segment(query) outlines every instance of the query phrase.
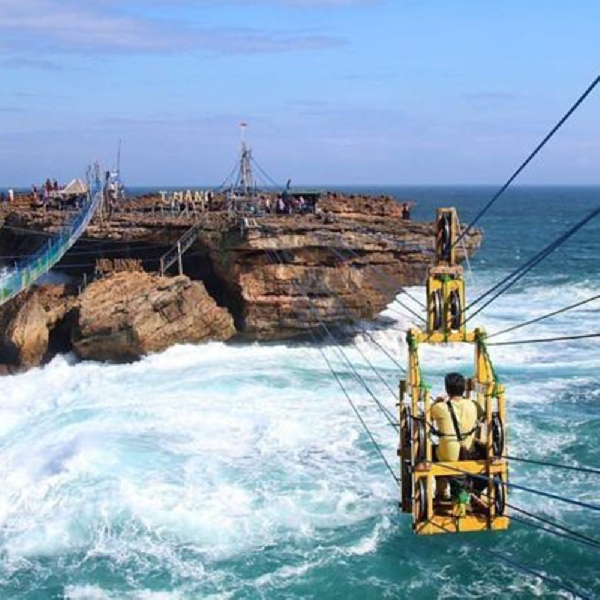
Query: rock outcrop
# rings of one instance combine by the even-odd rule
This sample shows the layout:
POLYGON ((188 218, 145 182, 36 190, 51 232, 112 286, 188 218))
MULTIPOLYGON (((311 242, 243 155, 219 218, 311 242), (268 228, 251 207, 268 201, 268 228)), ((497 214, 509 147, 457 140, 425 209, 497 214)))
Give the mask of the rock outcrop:
POLYGON ((64 285, 47 286, 30 288, 0 308, 0 363, 11 369, 25 369, 41 365, 50 353, 67 349, 70 332, 63 329, 63 324, 76 304, 75 290, 64 285), (66 337, 67 343, 60 339, 61 334, 66 337))
POLYGON ((131 361, 149 353, 158 352, 178 343, 197 343, 213 340, 227 340, 235 334, 232 316, 224 309, 218 307, 201 282, 193 282, 187 277, 166 278, 142 273, 117 273, 90 285, 81 296, 77 325, 74 333, 73 346, 77 355, 84 359, 108 361, 131 361))
MULTIPOLYGON (((434 224, 402 221, 398 203, 390 198, 345 198, 331 195, 324 198, 319 206, 328 210, 317 215, 291 216, 264 216, 257 227, 228 231, 215 241, 214 237, 202 240, 209 251, 216 275, 224 288, 239 331, 247 339, 267 340, 292 338, 321 328, 323 324, 330 326, 342 326, 360 319, 373 319, 389 305, 405 286, 424 284, 434 254, 435 234, 434 224)), ((474 231, 465 236, 465 247, 457 249, 459 258, 464 258, 464 252, 473 253, 482 241, 481 231, 474 231)))
POLYGON ((4 307, 0 319, 0 327, 2 331, 0 338, 0 361, 4 364, 16 367, 22 367, 26 368, 40 365, 46 352, 49 338, 49 333, 46 314, 36 294, 29 289, 20 297, 16 298, 4 307))
MULTIPOLYGON (((227 340, 236 333, 248 340, 290 339, 320 329, 323 323, 332 328, 375 317, 407 286, 423 284, 434 254, 435 223, 404 221, 396 198, 327 193, 321 195, 310 214, 283 215, 279 214, 240 215, 221 210, 202 212, 171 210, 154 197, 127 200, 111 213, 95 219, 70 253, 60 262, 70 276, 93 278, 108 273, 106 256, 114 266, 126 260, 147 272, 116 273, 89 285, 79 299, 58 289, 27 292, 0 309, 0 362, 18 366, 34 366, 56 353, 73 349, 83 359, 129 361, 178 343, 197 343, 209 340, 227 340), (164 277, 148 274, 159 269, 161 258, 187 232, 194 232, 194 244, 180 262, 186 277, 164 277)), ((0 250, 7 255, 33 253, 39 246, 39 232, 56 233, 66 218, 65 211, 33 209, 24 200, 21 206, 0 206, 0 222, 4 223, 0 240, 0 250)), ((481 230, 470 231, 457 250, 459 259, 474 252, 482 242, 481 230)))

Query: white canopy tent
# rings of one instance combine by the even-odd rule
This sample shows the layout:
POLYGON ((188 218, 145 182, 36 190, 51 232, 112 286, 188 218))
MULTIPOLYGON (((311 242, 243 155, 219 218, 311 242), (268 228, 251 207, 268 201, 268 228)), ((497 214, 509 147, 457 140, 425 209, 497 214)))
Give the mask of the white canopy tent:
POLYGON ((82 195, 87 193, 88 189, 86 184, 80 179, 73 179, 66 187, 60 190, 60 194, 69 196, 72 195, 82 195))

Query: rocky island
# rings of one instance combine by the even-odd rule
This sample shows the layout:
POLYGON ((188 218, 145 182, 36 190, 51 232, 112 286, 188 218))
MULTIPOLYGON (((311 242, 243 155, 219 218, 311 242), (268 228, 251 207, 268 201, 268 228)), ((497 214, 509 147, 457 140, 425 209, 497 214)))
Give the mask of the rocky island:
MULTIPOLYGON (((98 212, 83 235, 53 271, 66 277, 65 282, 36 284, 0 308, 0 362, 5 373, 42 364, 58 354, 71 351, 83 359, 126 362, 179 343, 197 343, 213 340, 285 340, 302 336, 322 326, 341 327, 362 319, 375 319, 405 286, 423 283, 434 251, 434 224, 402 220, 401 205, 392 197, 355 196, 329 192, 318 195, 310 213, 241 215, 226 209, 218 200, 208 209, 174 205, 157 195, 134 198, 98 212)), ((32 206, 29 197, 20 197, 12 204, 0 206, 0 254, 15 258, 33 253, 48 236, 58 233, 69 215, 63 210, 32 206)), ((480 230, 465 235, 465 251, 473 253, 482 241, 480 230)))

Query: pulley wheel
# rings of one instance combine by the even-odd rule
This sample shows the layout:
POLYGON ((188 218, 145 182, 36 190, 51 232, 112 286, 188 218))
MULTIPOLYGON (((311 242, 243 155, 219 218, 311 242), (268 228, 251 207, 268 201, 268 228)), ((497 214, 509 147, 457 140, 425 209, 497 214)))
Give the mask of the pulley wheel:
POLYGON ((498 458, 502 457, 504 452, 504 448, 505 440, 503 423, 499 413, 495 412, 492 416, 492 447, 493 455, 498 458))
POLYGON ((423 415, 414 421, 415 425, 417 429, 417 443, 418 445, 416 458, 417 462, 422 462, 426 460, 426 454, 427 432, 425 422, 425 416, 423 415))
POLYGON ((433 316, 433 321, 432 323, 433 331, 437 331, 442 328, 443 320, 443 305, 442 298, 440 290, 434 290, 431 295, 431 304, 433 316))
POLYGON ((427 484, 424 478, 419 479, 415 489, 415 509, 416 507, 415 518, 416 522, 422 522, 427 520, 427 484))
POLYGON ((438 225, 439 247, 441 257, 447 260, 450 258, 451 242, 451 232, 450 221, 449 216, 445 215, 439 218, 438 225))
POLYGON ((501 475, 496 475, 494 478, 494 500, 495 512, 498 517, 504 515, 505 510, 506 506, 506 502, 505 487, 501 475))
POLYGON ((453 290, 450 295, 449 301, 450 307, 451 320, 450 327, 451 330, 460 330, 462 323, 462 306, 460 294, 458 290, 453 290))

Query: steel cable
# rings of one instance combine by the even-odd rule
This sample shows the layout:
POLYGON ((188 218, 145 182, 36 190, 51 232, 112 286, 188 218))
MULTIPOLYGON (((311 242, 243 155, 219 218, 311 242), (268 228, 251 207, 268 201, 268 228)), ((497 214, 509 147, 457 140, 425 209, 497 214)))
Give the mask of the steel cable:
MULTIPOLYGON (((592 600, 590 596, 583 594, 579 591, 571 584, 567 584, 560 580, 540 572, 498 551, 492 550, 479 546, 475 550, 486 553, 494 558, 499 558, 517 570, 521 571, 538 578, 559 588, 570 593, 575 597, 584 600, 592 600)), ((428 522, 446 533, 455 533, 432 520, 428 522)))
POLYGON ((494 337, 508 333, 542 321, 555 316, 579 307, 596 300, 600 299, 600 294, 599 294, 592 297, 544 315, 530 320, 526 322, 505 329, 487 336, 488 340, 494 337))
POLYGON ((577 340, 600 337, 600 333, 592 333, 590 334, 584 334, 568 336, 545 338, 521 340, 502 342, 492 342, 487 345, 491 346, 505 346, 529 344, 546 343, 560 341, 564 341, 577 340))
MULTIPOLYGON (((341 348, 339 342, 321 319, 318 314, 313 303, 308 296, 296 283, 292 281, 292 285, 297 288, 310 304, 310 309, 318 321, 321 327, 332 342, 334 346, 345 362, 354 374, 355 377, 379 408, 386 418, 389 424, 397 430, 398 424, 391 413, 379 400, 374 394, 364 379, 356 369, 345 353, 341 348)), ((284 264, 277 253, 277 251, 268 251, 273 253, 278 264, 282 265, 284 264)))
MULTIPOLYGON (((386 458, 381 448, 375 439, 372 433, 352 400, 341 379, 334 369, 331 363, 323 349, 318 342, 314 334, 311 330, 309 333, 322 356, 326 362, 329 369, 339 386, 370 440, 393 478, 397 485, 400 479, 395 473, 389 462, 386 458)), ((385 414, 385 409, 374 396, 372 396, 376 403, 385 414)), ((337 350, 345 357, 343 351, 336 345, 337 350)), ((275 255, 279 264, 283 264, 279 259, 275 250, 275 255)), ((359 374, 354 370, 359 379, 362 380, 359 374)), ((393 424, 395 428, 398 425, 393 424)), ((369 393, 372 394, 369 389, 369 393)))
MULTIPOLYGON (((508 507, 530 518, 555 528, 563 532, 573 541, 579 542, 594 548, 600 551, 600 541, 580 533, 567 527, 561 523, 557 523, 549 519, 536 514, 514 505, 507 502, 508 507)), ((545 531, 559 535, 559 532, 557 532, 544 528, 545 531)), ((514 514, 510 519, 515 519, 514 514)))
POLYGON ((600 81, 600 75, 593 80, 593 81, 567 112, 538 145, 507 181, 468 225, 463 231, 453 245, 454 247, 463 238, 500 197, 539 152, 554 135, 570 117, 590 94, 600 81))
MULTIPOLYGON (((568 498, 548 492, 513 483, 501 481, 500 484, 508 489, 514 489, 522 491, 575 506, 588 509, 596 512, 600 512, 600 505, 593 504, 568 498)), ((438 464, 449 470, 459 473, 467 475, 476 479, 485 480, 493 480, 494 478, 486 475, 474 474, 454 466, 448 465, 447 463, 439 462, 438 464)))
POLYGON ((512 456, 503 456, 503 458, 514 461, 556 468, 568 470, 583 473, 598 475, 600 475, 600 469, 597 469, 589 467, 580 467, 573 465, 568 465, 557 463, 524 458, 512 456))
POLYGON ((506 284, 506 285, 475 311, 468 316, 465 322, 468 322, 524 277, 530 271, 564 243, 600 213, 600 207, 598 207, 582 220, 531 259, 524 265, 514 271, 479 297, 466 308, 467 311, 491 294, 494 291, 506 284))
POLYGON ((328 367, 344 394, 354 413, 359 420, 362 426, 369 438, 397 485, 399 481, 399 478, 395 473, 393 469, 383 453, 382 449, 377 442, 347 391, 342 382, 338 374, 334 370, 325 352, 318 344, 315 337, 313 335, 313 339, 317 345, 320 352, 326 362, 328 367))

